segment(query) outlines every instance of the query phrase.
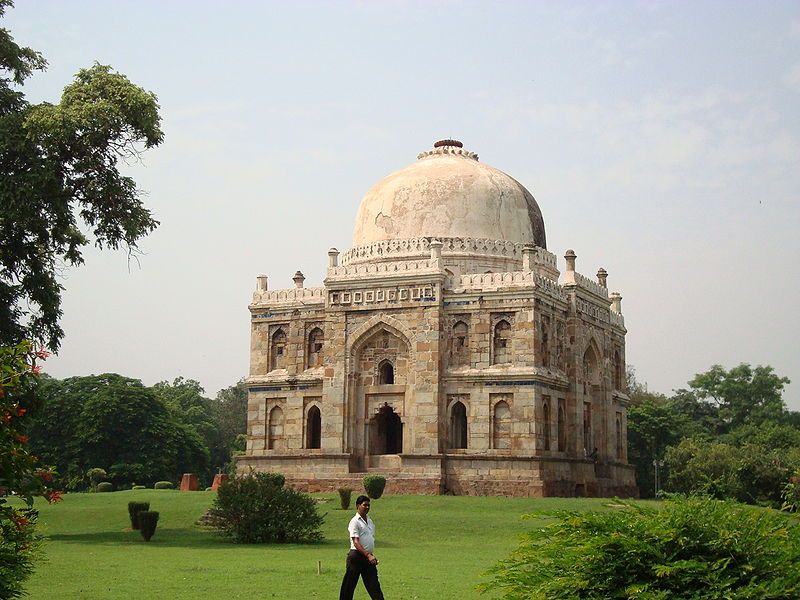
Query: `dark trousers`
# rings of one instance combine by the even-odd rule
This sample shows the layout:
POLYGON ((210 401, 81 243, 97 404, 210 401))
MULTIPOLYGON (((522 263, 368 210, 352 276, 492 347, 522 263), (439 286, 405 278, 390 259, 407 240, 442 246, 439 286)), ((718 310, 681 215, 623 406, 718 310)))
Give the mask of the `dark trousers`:
POLYGON ((353 600, 354 592, 360 576, 363 581, 364 585, 369 595, 372 600, 385 600, 378 579, 377 567, 373 565, 358 551, 352 550, 347 554, 346 567, 346 571, 341 586, 339 600, 353 600))

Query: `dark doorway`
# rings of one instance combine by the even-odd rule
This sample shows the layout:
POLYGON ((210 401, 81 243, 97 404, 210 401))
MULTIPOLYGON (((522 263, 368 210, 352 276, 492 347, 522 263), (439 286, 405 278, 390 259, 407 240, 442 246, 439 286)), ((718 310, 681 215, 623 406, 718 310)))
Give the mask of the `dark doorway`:
POLYGON ((315 406, 313 406, 308 410, 307 417, 306 441, 308 449, 319 449, 321 446, 321 414, 319 408, 315 406))
POLYGON ((379 367, 379 385, 389 385, 394 384, 394 369, 392 363, 387 360, 381 363, 379 367))
POLYGON ((394 411, 392 407, 385 403, 373 418, 370 425, 370 448, 371 454, 377 455, 388 454, 398 454, 402 453, 403 436, 403 425, 399 416, 394 411))

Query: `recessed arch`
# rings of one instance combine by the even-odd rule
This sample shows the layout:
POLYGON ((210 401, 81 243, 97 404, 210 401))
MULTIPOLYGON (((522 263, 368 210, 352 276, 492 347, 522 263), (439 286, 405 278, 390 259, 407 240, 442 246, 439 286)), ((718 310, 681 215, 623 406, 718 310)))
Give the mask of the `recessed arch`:
POLYGON ((457 449, 466 449, 468 446, 468 424, 466 406, 460 401, 455 401, 451 407, 450 412, 450 448, 457 449))
POLYGON ((395 383, 394 372, 394 366, 390 360, 385 359, 378 364, 378 385, 390 385, 395 383))
POLYGON ((270 410, 269 414, 267 430, 267 448, 271 450, 285 449, 284 424, 284 414, 282 409, 276 405, 270 410))
POLYGON ((317 449, 321 448, 321 412, 319 407, 315 404, 309 407, 306 414, 306 448, 311 449, 317 449))
POLYGON ((287 337, 283 327, 278 327, 271 336, 270 345, 270 370, 285 368, 286 349, 287 343, 287 337))
POLYGON ((307 343, 307 349, 306 358, 307 368, 315 368, 323 365, 323 361, 324 337, 324 333, 322 329, 318 327, 314 327, 308 334, 307 343))
POLYGON ((492 448, 497 449, 506 450, 511 448, 511 412, 508 404, 504 399, 496 402, 493 409, 492 440, 492 448))

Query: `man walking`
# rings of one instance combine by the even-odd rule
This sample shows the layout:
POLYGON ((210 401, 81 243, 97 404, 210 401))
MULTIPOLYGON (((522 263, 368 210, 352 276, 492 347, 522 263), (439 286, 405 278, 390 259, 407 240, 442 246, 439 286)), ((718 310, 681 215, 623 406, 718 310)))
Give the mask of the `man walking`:
POLYGON ((370 508, 370 497, 362 495, 357 498, 356 503, 357 514, 350 521, 348 527, 350 542, 350 551, 347 556, 346 565, 346 571, 341 586, 339 600, 353 600, 354 592, 360 576, 369 595, 372 600, 384 600, 378 577, 377 569, 378 559, 373 555, 375 539, 375 525, 368 515, 370 508))

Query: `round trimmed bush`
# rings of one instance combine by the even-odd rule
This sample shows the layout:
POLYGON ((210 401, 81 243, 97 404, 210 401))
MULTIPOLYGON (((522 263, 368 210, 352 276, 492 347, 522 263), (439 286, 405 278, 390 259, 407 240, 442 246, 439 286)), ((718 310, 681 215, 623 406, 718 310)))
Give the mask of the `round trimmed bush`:
POLYGON ((146 489, 146 486, 142 485, 133 485, 131 489, 133 490, 137 490, 146 489))
POLYGON ((110 482, 102 482, 97 484, 96 488, 96 492, 113 492, 114 488, 112 483, 110 482))
POLYGON ((158 490, 173 489, 174 487, 173 483, 168 481, 160 481, 155 483, 154 488, 154 489, 158 490))
POLYGON ((365 490, 368 496, 372 499, 379 499, 382 495, 384 491, 386 483, 386 478, 381 475, 371 474, 365 476, 362 481, 365 490))

